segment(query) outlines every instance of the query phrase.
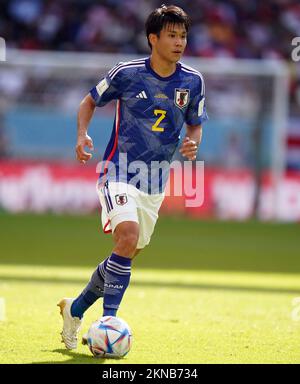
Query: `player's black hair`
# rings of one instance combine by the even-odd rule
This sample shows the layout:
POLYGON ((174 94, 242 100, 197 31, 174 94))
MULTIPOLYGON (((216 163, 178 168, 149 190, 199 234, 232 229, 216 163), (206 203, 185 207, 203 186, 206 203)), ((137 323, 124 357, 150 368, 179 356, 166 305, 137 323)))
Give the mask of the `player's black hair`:
POLYGON ((159 8, 155 9, 148 17, 145 24, 146 34, 149 46, 152 50, 151 44, 149 40, 149 35, 152 33, 158 36, 163 28, 168 24, 172 25, 177 24, 184 25, 187 33, 190 25, 190 20, 187 14, 183 10, 183 9, 177 6, 173 5, 165 6, 167 5, 162 4, 159 8))

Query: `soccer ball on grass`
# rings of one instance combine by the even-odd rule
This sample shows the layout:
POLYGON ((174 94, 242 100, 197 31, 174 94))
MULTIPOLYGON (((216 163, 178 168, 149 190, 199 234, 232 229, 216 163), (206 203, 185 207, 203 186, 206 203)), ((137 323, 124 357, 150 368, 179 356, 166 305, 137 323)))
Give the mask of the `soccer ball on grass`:
POLYGON ((104 357, 120 358, 125 356, 130 350, 132 342, 132 333, 127 323, 121 318, 109 316, 102 317, 91 325, 86 336, 87 345, 92 353, 95 357, 104 357))

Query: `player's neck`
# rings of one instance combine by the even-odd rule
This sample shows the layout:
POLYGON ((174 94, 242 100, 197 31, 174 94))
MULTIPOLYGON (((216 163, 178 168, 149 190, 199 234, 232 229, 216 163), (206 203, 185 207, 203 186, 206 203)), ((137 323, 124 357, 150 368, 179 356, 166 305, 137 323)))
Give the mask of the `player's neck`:
POLYGON ((150 57, 150 64, 153 71, 157 73, 159 76, 164 77, 168 77, 172 75, 176 70, 176 63, 167 61, 163 59, 159 56, 153 53, 152 53, 150 57))

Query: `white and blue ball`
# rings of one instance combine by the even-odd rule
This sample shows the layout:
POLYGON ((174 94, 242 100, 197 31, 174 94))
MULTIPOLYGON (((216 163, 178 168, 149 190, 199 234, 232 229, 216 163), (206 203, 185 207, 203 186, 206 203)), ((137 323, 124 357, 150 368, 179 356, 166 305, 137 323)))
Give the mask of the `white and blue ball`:
POLYGON ((132 333, 130 328, 124 320, 120 318, 112 316, 106 316, 102 317, 91 325, 87 334, 87 343, 90 350, 95 357, 107 357, 120 358, 125 356, 130 350, 132 343, 132 333))

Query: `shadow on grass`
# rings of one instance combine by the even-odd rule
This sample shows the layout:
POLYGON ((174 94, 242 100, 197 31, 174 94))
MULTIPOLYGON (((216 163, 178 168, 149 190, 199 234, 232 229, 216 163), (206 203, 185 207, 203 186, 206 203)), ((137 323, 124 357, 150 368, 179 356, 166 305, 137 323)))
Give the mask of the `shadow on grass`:
POLYGON ((95 358, 91 355, 86 355, 81 353, 75 352, 61 348, 62 349, 48 350, 44 350, 40 352, 48 352, 46 353, 52 352, 59 353, 70 358, 69 360, 61 361, 48 361, 36 362, 32 362, 32 364, 99 364, 103 364, 108 361, 112 362, 111 361, 112 359, 95 358))
MULTIPOLYGON (((137 281, 131 280, 131 286, 140 287, 147 287, 160 289, 169 288, 201 290, 233 291, 248 292, 284 294, 300 294, 300 288, 265 287, 255 286, 227 285, 223 284, 217 285, 218 284, 195 283, 166 282, 146 281, 137 281)), ((66 279, 23 276, 0 276, 0 280, 4 282, 5 281, 31 283, 76 284, 80 284, 84 285, 87 283, 87 279, 66 279)))

